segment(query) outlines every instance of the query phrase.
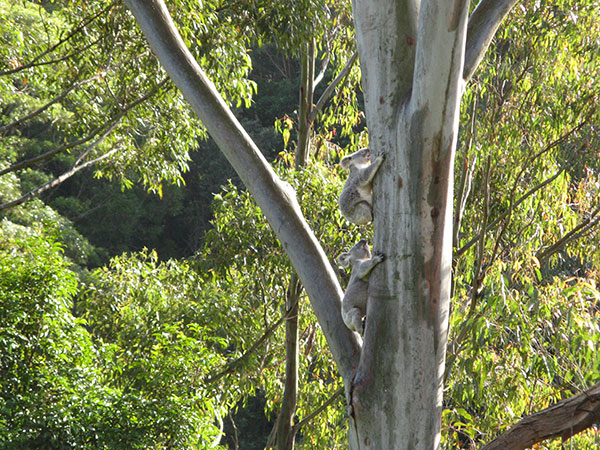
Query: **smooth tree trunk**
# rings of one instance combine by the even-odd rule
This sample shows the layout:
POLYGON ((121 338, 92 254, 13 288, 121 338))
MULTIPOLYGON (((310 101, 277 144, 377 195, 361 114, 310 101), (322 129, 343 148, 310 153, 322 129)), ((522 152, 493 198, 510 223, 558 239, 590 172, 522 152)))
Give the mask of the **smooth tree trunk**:
POLYGON ((185 45, 174 24, 166 6, 162 0, 125 0, 159 61, 196 113, 221 151, 236 171, 260 208, 281 243, 306 291, 339 370, 348 389, 360 357, 360 340, 346 328, 340 315, 342 291, 333 268, 302 214, 293 189, 278 177, 232 112, 185 45))
POLYGON ((354 15, 363 82, 370 147, 375 154, 385 153, 386 159, 374 184, 374 250, 386 253, 386 261, 375 269, 371 275, 364 342, 359 369, 353 384, 350 401, 358 449, 434 449, 439 447, 440 438, 443 379, 451 280, 453 166, 461 95, 468 6, 466 1, 447 1, 399 2, 392 0, 373 2, 354 0, 354 15), (386 14, 376 14, 381 8, 386 14))

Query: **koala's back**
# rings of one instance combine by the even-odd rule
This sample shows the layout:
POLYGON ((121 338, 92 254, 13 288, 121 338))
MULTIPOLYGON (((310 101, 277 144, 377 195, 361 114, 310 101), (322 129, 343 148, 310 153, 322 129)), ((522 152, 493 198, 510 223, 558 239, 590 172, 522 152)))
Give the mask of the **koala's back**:
POLYGON ((358 278, 351 277, 346 290, 342 304, 342 314, 344 314, 351 309, 357 307, 365 312, 368 294, 368 282, 358 278))

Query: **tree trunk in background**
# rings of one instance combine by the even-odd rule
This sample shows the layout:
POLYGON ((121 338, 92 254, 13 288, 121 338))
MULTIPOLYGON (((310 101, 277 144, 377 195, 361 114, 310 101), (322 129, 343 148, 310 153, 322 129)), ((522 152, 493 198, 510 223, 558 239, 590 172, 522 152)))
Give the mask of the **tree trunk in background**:
POLYGON ((315 67, 315 42, 313 37, 310 42, 306 44, 302 52, 301 63, 301 80, 299 106, 299 117, 298 146, 296 152, 296 168, 299 169, 307 166, 310 156, 310 148, 312 124, 310 118, 313 106, 314 83, 315 67))
MULTIPOLYGON (((288 316, 286 323, 286 375, 285 384, 281 407, 276 424, 276 450, 293 450, 295 441, 294 419, 297 403, 299 358, 298 336, 299 316, 299 302, 302 286, 295 273, 291 276, 288 294, 286 298, 286 312, 288 316)), ((301 170, 309 164, 310 156, 310 147, 312 128, 311 114, 313 107, 315 56, 315 43, 313 38, 302 51, 301 62, 301 84, 299 90, 299 112, 298 139, 295 157, 295 170, 301 170)))
POLYGON ((298 388, 299 350, 298 334, 299 316, 299 301, 302 287, 295 273, 290 278, 290 282, 285 304, 287 317, 285 324, 285 333, 286 363, 285 382, 283 396, 280 409, 276 423, 276 431, 275 448, 278 450, 290 450, 294 448, 295 437, 294 424, 294 418, 296 409, 298 388))

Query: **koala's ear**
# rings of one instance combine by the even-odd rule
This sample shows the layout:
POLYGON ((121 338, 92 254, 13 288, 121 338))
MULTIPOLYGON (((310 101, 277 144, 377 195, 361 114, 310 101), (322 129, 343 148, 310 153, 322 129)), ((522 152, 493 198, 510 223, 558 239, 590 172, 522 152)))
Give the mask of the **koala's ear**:
POLYGON ((343 169, 347 169, 350 167, 350 163, 352 158, 351 155, 348 155, 341 159, 340 164, 343 169))
POLYGON ((340 264, 345 267, 348 266, 350 258, 350 253, 342 253, 342 254, 338 256, 337 261, 340 264))

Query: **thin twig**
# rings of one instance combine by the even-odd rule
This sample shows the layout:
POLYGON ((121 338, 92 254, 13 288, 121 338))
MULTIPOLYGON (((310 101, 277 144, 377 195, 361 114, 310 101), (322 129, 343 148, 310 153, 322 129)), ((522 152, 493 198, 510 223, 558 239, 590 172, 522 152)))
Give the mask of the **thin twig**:
POLYGON ((331 395, 328 400, 327 400, 320 406, 314 411, 307 416, 299 422, 293 426, 293 432, 296 433, 300 430, 300 428, 310 421, 319 414, 332 404, 336 399, 336 398, 344 393, 344 387, 342 386, 331 395))

